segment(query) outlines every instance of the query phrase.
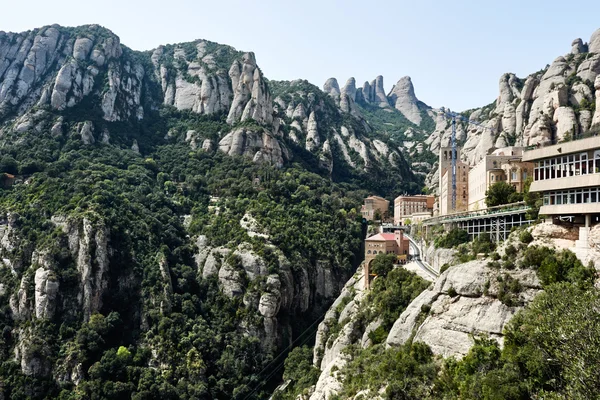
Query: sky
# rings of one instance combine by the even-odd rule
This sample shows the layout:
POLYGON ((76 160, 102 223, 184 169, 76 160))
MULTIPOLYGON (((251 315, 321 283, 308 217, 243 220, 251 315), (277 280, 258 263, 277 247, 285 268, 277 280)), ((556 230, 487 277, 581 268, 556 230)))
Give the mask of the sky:
POLYGON ((341 87, 349 77, 356 77, 357 86, 382 74, 386 93, 403 76, 411 76, 418 99, 434 107, 444 106, 459 111, 490 104, 498 95, 498 80, 503 73, 512 72, 521 78, 541 69, 558 57, 569 53, 573 39, 582 38, 586 43, 594 31, 600 28, 600 0, 569 2, 550 0, 459 1, 393 0, 382 1, 334 0, 214 0, 209 2, 201 0, 104 0, 91 2, 86 0, 39 0, 15 1, 1 0, 0 30, 20 32, 55 23, 72 26, 95 23, 107 27, 121 38, 121 43, 135 50, 148 50, 164 44, 204 39, 232 46, 239 50, 255 52, 258 63, 268 80, 306 79, 320 88, 329 77, 336 77, 341 87))

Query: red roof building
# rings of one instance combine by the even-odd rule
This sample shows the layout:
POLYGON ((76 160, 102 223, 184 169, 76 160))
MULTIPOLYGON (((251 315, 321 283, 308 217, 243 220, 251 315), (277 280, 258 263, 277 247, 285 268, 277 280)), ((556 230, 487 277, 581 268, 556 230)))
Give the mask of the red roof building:
POLYGON ((401 230, 397 230, 393 233, 380 233, 370 237, 365 240, 365 259, 364 263, 365 281, 365 287, 369 288, 370 265, 375 257, 380 254, 395 254, 398 258, 399 262, 401 258, 405 260, 409 250, 409 240, 405 238, 401 230))

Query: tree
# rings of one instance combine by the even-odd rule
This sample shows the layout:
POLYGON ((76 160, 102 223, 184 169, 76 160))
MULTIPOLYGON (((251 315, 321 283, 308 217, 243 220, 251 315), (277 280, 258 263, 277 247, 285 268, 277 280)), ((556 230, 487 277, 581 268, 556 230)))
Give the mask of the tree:
POLYGON ((516 189, 511 185, 503 181, 499 181, 490 186, 486 192, 486 198, 485 202, 488 207, 492 207, 505 204, 509 204, 511 199, 511 195, 514 195, 516 193, 516 189))
POLYGON ((536 220, 538 217, 540 208, 542 204, 542 198, 539 192, 530 192, 530 187, 532 182, 532 178, 530 177, 524 182, 523 193, 523 199, 528 207, 532 208, 526 213, 526 218, 529 220, 536 220))
POLYGON ((386 276, 394 267, 394 263, 396 259, 396 254, 378 254, 372 262, 370 268, 371 272, 380 276, 386 276))

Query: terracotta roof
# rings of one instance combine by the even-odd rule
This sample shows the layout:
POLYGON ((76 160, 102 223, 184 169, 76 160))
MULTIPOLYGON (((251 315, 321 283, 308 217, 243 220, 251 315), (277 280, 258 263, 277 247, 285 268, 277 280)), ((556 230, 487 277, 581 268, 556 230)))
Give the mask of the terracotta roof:
POLYGON ((392 233, 381 233, 376 235, 375 235, 366 239, 366 240, 383 241, 394 241, 395 239, 395 235, 392 233))

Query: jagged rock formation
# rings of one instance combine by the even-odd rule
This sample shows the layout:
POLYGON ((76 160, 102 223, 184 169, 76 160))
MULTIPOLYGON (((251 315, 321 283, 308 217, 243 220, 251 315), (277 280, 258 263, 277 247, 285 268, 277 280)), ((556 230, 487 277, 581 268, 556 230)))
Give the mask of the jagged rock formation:
POLYGON ((373 81, 369 82, 365 82, 361 91, 362 93, 362 98, 366 102, 370 104, 376 105, 383 108, 390 107, 389 101, 386 95, 383 84, 383 76, 379 75, 373 81))
MULTIPOLYGON (((506 324, 521 307, 509 307, 497 299, 499 271, 488 268, 486 260, 470 262, 451 267, 436 280, 434 287, 421 293, 400 316, 389 333, 386 343, 389 347, 403 344, 414 335, 414 340, 428 344, 434 353, 445 357, 465 355, 473 343, 471 335, 486 335, 501 342, 503 329, 506 324), (429 316, 419 326, 417 322, 424 304, 432 308, 429 316), (450 291, 455 291, 458 295, 450 296, 450 291)), ((527 304, 540 291, 541 287, 534 271, 525 270, 521 271, 502 271, 521 283, 526 289, 519 293, 518 303, 527 304)))
POLYGON ((356 115, 358 111, 357 111, 355 103, 356 95, 356 86, 354 78, 349 78, 345 85, 341 90, 340 97, 340 109, 344 112, 350 113, 356 115))
MULTIPOLYGON (((327 262, 319 262, 313 276, 312 271, 307 274, 306 270, 293 268, 289 260, 276 248, 272 247, 277 256, 279 267, 278 274, 269 273, 265 260, 254 252, 250 244, 242 243, 234 251, 224 248, 213 248, 206 245, 206 237, 199 236, 196 243, 199 249, 196 259, 199 272, 205 280, 211 276, 217 276, 221 288, 224 294, 231 298, 241 298, 245 305, 257 311, 263 318, 263 325, 261 331, 248 331, 247 333, 260 338, 262 347, 268 351, 282 346, 281 340, 291 328, 279 320, 282 315, 305 312, 320 299, 331 299, 339 290, 339 280, 327 262), (228 260, 238 260, 239 265, 232 265, 228 260), (245 281, 253 282, 250 286, 245 281)), ((257 224, 240 223, 247 229, 258 229, 257 224)), ((250 327, 239 327, 245 331, 250 327)))
POLYGON ((393 106, 398 110, 408 119, 416 125, 420 125, 422 119, 418 104, 418 100, 415 95, 413 85, 410 77, 407 76, 400 79, 393 87, 388 97, 393 106))
POLYGON ((256 162, 267 162, 279 166, 283 166, 284 160, 288 158, 286 149, 280 145, 276 138, 266 130, 259 132, 243 128, 238 128, 227 134, 219 143, 219 150, 230 155, 241 155, 250 157, 256 162))

